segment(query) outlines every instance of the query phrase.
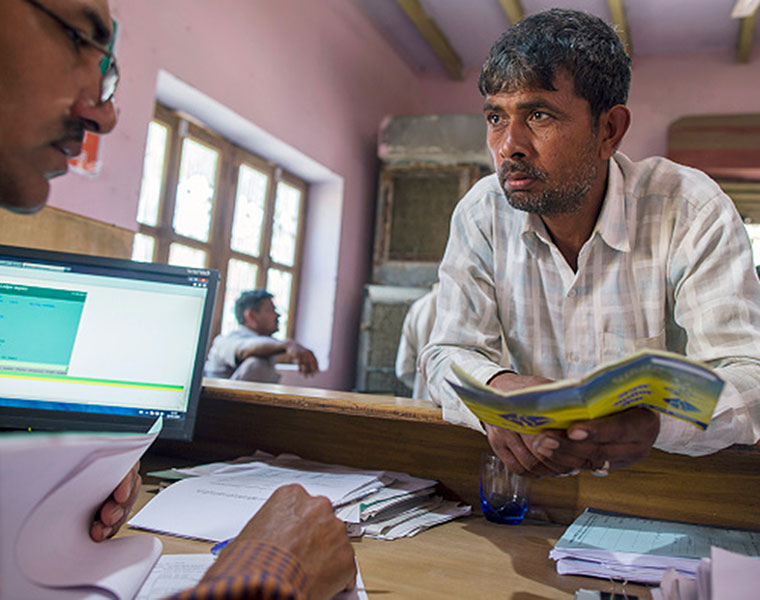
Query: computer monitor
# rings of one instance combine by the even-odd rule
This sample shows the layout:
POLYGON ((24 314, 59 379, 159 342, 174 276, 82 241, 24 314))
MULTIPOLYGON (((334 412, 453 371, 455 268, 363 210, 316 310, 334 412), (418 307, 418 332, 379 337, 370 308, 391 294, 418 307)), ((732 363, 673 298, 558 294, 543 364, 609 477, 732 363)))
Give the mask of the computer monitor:
POLYGON ((218 282, 218 271, 161 265, 0 245, 0 429, 115 431, 147 431, 158 416, 164 417, 161 437, 189 440, 192 436, 201 384, 203 365, 218 282))

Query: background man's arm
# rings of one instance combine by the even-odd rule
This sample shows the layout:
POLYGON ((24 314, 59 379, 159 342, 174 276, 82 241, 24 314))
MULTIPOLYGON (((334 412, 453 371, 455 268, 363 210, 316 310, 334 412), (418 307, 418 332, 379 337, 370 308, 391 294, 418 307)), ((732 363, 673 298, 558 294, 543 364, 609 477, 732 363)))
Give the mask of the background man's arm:
POLYGON ((284 363, 297 364, 301 373, 308 376, 315 374, 319 370, 317 360, 313 353, 293 340, 288 339, 281 341, 273 339, 265 339, 250 343, 236 351, 236 358, 238 364, 250 357, 273 357, 276 362, 284 363))

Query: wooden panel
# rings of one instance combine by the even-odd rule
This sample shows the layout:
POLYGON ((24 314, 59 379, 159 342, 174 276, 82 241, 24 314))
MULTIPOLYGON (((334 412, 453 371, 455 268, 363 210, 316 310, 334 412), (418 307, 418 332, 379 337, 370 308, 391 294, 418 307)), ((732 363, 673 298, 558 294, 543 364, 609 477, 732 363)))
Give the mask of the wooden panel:
POLYGON ((613 24, 618 35, 625 48, 626 53, 632 57, 633 53, 632 43, 623 0, 608 0, 608 5, 613 24))
POLYGON ((524 18, 524 11, 521 0, 500 0, 501 5, 511 24, 515 24, 524 18))
POLYGON ((746 179, 760 179, 760 113, 752 114, 691 116, 679 118, 668 127, 668 157, 675 161, 703 170, 714 177, 736 177, 746 179))
POLYGON ((46 207, 34 215, 18 215, 5 210, 0 210, 0 243, 4 244, 119 258, 131 258, 134 232, 52 207, 46 207))
POLYGON ((737 45, 737 61, 740 63, 748 63, 750 60, 752 49, 755 28, 757 20, 757 8, 755 8, 755 12, 741 19, 740 24, 737 45))
MULTIPOLYGON (((307 458, 365 468, 398 470, 439 480, 446 494, 478 508, 478 464, 480 452, 489 449, 484 435, 443 422, 437 409, 413 400, 358 394, 323 392, 310 399, 306 387, 298 393, 266 393, 277 386, 260 386, 254 391, 216 387, 216 380, 209 380, 204 390, 199 408, 195 442, 191 444, 160 441, 151 452, 198 461, 228 459, 260 449, 275 453, 293 452, 307 458)), ((649 459, 600 479, 586 472, 577 477, 535 480, 531 496, 539 511, 533 514, 558 523, 568 523, 587 506, 647 516, 709 524, 760 529, 760 451, 756 448, 735 447, 708 457, 694 458, 653 451, 649 459)))
POLYGON ((456 80, 462 80, 462 61, 434 20, 429 17, 419 0, 397 0, 399 5, 434 52, 441 63, 452 78, 456 80))

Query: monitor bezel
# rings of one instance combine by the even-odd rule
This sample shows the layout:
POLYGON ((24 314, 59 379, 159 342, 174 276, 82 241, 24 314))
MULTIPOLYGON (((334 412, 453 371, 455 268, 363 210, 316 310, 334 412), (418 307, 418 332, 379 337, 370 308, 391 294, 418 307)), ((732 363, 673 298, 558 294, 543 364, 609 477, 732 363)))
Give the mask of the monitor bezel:
MULTIPOLYGON (((160 438, 187 441, 192 441, 202 384, 203 370, 220 276, 217 270, 196 268, 135 261, 124 259, 5 245, 0 245, 0 260, 18 258, 42 261, 52 264, 74 264, 165 276, 170 275, 182 277, 198 276, 208 278, 207 286, 208 292, 205 300, 199 337, 185 418, 180 420, 164 419, 160 438)), ((129 417, 103 413, 70 411, 56 411, 45 409, 0 407, 0 429, 42 430, 146 432, 155 421, 155 417, 129 417)))

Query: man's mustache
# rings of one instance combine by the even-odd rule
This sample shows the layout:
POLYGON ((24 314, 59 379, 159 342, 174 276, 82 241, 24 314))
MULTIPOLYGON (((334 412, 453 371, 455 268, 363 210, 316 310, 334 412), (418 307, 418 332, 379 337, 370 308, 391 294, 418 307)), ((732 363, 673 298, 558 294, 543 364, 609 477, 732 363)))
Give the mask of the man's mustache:
POLYGON ((510 174, 518 173, 532 179, 543 181, 547 180, 548 174, 544 171, 538 168, 532 166, 527 163, 520 161, 505 161, 498 167, 498 176, 500 181, 505 181, 510 174))
POLYGON ((63 123, 63 128, 61 133, 54 141, 54 143, 59 143, 76 142, 81 144, 84 138, 85 128, 82 122, 78 120, 68 120, 63 123))

